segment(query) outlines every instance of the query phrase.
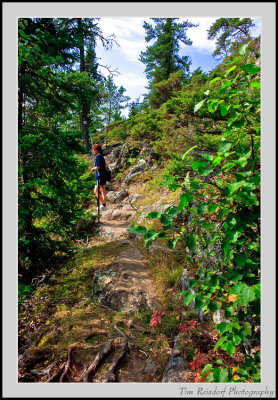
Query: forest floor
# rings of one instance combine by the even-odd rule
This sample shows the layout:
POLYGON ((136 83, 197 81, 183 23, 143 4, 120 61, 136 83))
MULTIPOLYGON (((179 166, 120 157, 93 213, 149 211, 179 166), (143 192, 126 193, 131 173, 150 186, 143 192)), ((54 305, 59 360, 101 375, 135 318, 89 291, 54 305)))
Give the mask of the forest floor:
MULTIPOLYGON (((94 234, 85 240, 79 241, 77 253, 69 262, 51 275, 47 282, 39 287, 33 296, 20 306, 19 317, 19 361, 18 378, 20 382, 154 382, 172 381, 194 382, 199 372, 205 364, 221 359, 223 365, 232 367, 240 365, 244 360, 244 353, 236 352, 232 358, 219 349, 213 352, 213 348, 219 337, 210 317, 200 322, 192 310, 184 310, 180 284, 177 279, 183 269, 178 264, 170 252, 150 252, 139 239, 135 240, 129 237, 128 228, 137 208, 133 206, 121 208, 121 203, 113 203, 101 216, 101 223, 94 234), (180 357, 183 361, 182 375, 167 379, 167 365, 176 356, 180 357), (179 348, 174 348, 174 342, 179 337, 179 348)), ((95 213, 97 208, 92 207, 91 211, 95 213)))

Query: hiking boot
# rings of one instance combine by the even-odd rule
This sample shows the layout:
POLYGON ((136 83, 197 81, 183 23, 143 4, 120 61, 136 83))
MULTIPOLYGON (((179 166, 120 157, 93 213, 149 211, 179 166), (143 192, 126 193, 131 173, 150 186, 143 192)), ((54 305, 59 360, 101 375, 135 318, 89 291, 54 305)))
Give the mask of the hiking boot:
POLYGON ((107 209, 106 205, 101 205, 100 208, 101 211, 106 211, 107 209))

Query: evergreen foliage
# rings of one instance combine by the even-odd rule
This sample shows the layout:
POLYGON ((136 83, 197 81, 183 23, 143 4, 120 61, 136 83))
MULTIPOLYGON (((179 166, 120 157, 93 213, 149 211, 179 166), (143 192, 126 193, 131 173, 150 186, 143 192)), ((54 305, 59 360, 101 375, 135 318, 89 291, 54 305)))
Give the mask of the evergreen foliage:
POLYGON ((154 44, 147 47, 146 51, 140 54, 140 61, 146 65, 146 75, 149 81, 149 88, 152 88, 156 84, 169 79, 170 75, 180 70, 181 70, 184 80, 188 75, 188 73, 191 62, 188 56, 179 56, 180 42, 189 46, 192 44, 191 40, 187 37, 186 30, 191 27, 195 27, 198 25, 188 22, 190 21, 176 22, 177 18, 152 18, 154 25, 144 22, 144 28, 146 32, 146 36, 145 39, 147 43, 154 39, 154 44))
POLYGON ((232 49, 236 50, 240 44, 244 40, 251 40, 250 31, 254 26, 254 24, 250 18, 219 18, 213 24, 208 31, 208 39, 211 40, 217 38, 216 43, 216 48, 212 56, 219 57, 221 60, 230 54, 232 49))

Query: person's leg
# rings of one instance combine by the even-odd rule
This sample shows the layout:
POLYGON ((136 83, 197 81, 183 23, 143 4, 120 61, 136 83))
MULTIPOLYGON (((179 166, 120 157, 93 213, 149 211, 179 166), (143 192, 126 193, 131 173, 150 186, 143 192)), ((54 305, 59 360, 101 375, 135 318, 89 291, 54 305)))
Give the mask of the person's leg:
POLYGON ((100 200, 102 204, 106 205, 106 194, 105 185, 100 185, 100 200))
MULTIPOLYGON (((103 204, 103 200, 102 195, 101 187, 100 185, 99 195, 99 199, 102 204, 103 204)), ((94 189, 94 193, 96 196, 97 198, 98 196, 98 185, 96 185, 94 189)))

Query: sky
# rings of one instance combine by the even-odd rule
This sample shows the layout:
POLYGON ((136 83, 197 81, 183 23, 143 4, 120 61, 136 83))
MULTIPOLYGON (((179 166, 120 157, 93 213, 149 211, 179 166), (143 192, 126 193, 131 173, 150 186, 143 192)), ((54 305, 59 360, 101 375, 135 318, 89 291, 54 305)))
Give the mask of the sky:
MULTIPOLYGON (((147 46, 153 43, 152 41, 148 43, 145 42, 145 30, 143 27, 143 21, 151 22, 149 18, 129 17, 102 17, 98 23, 105 37, 115 35, 119 46, 113 46, 112 50, 106 50, 100 45, 97 46, 96 51, 99 64, 109 67, 112 72, 116 70, 120 73, 114 77, 114 81, 117 86, 123 86, 126 90, 125 94, 131 98, 131 101, 143 101, 143 94, 148 92, 146 87, 148 83, 144 72, 145 66, 139 59, 140 52, 145 51, 147 46)), ((190 55, 192 63, 190 70, 192 72, 199 67, 205 72, 210 71, 218 64, 212 54, 215 48, 215 40, 207 40, 207 31, 217 18, 209 17, 192 17, 187 20, 200 26, 187 29, 187 35, 193 43, 191 47, 181 44, 180 55, 190 55)), ((261 18, 253 18, 256 26, 251 32, 252 37, 259 36, 261 29, 261 18)), ((104 75, 108 74, 107 68, 99 67, 104 75)), ((122 113, 127 115, 127 110, 122 113)))

